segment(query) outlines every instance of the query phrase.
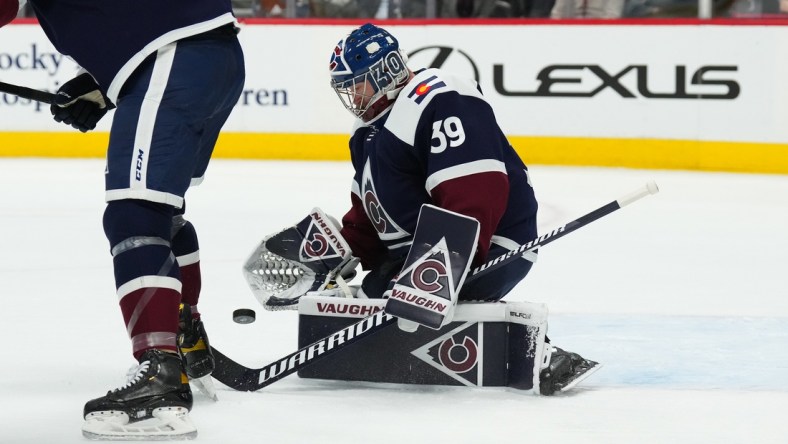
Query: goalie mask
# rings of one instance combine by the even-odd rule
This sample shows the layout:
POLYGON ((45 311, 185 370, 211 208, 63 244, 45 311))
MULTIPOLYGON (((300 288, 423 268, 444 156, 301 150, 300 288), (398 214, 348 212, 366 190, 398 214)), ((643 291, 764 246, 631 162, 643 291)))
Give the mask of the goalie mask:
POLYGON ((344 105, 352 114, 366 122, 372 119, 388 108, 398 92, 405 84, 410 73, 405 63, 406 58, 400 51, 398 42, 393 36, 383 29, 368 23, 355 30, 339 42, 334 49, 330 62, 331 85, 344 105))

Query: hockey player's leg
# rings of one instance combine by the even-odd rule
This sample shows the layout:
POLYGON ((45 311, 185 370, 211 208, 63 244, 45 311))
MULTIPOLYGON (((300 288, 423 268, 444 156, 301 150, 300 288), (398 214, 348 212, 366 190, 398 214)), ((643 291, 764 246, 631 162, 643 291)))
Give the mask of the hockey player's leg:
POLYGON ((88 401, 84 408, 84 418, 83 433, 87 438, 107 440, 152 439, 187 439, 196 436, 197 430, 189 418, 188 413, 192 406, 192 395, 178 355, 153 349, 149 349, 141 355, 139 365, 129 372, 127 383, 123 386, 110 391, 104 396, 88 401))
POLYGON ((179 325, 178 344, 179 352, 184 362, 186 373, 192 383, 209 398, 216 400, 217 396, 210 375, 215 366, 215 361, 209 344, 208 337, 197 306, 199 299, 201 287, 201 277, 198 238, 193 225, 183 217, 183 209, 177 210, 173 220, 172 250, 177 260, 180 271, 182 286, 182 301, 179 312, 179 325))
POLYGON ((179 353, 183 360, 186 373, 189 379, 200 391, 213 400, 217 400, 216 391, 210 376, 215 367, 215 361, 204 325, 199 317, 193 317, 193 313, 188 304, 182 303, 180 311, 178 343, 179 353))
POLYGON ((104 228, 111 247, 119 303, 132 344, 133 352, 139 363, 126 385, 86 404, 84 434, 90 438, 113 439, 157 439, 193 436, 196 432, 188 417, 192 398, 176 343, 181 286, 178 267, 170 246, 171 228, 173 210, 171 206, 139 200, 118 200, 109 202, 104 217, 104 228))

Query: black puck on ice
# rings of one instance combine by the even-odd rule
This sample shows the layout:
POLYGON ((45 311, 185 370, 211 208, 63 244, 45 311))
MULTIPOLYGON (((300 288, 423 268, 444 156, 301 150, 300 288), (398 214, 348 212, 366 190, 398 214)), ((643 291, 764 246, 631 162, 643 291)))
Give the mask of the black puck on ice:
POLYGON ((254 310, 250 309, 236 309, 233 313, 233 318, 234 322, 241 324, 249 324, 254 322, 256 318, 256 314, 254 310))

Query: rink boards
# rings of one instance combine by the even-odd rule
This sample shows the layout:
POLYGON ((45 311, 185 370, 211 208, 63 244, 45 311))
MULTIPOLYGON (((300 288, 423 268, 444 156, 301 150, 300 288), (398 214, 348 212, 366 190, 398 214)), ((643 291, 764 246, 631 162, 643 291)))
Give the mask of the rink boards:
MULTIPOLYGON (((779 54, 788 43, 788 27, 762 22, 722 22, 710 25, 695 21, 615 24, 513 23, 491 27, 490 22, 458 22, 423 24, 411 21, 386 25, 399 39, 413 69, 438 66, 476 79, 496 112, 500 124, 524 160, 529 164, 590 165, 781 173, 788 173, 788 127, 780 123, 788 120, 788 86, 780 80, 788 77, 788 62, 779 54)), ((226 158, 348 160, 347 139, 354 118, 344 110, 328 84, 327 63, 333 47, 356 23, 260 21, 244 23, 240 37, 247 58, 247 80, 242 96, 219 141, 216 156, 226 158)), ((111 119, 105 117, 94 134, 85 135, 68 132, 49 118, 48 107, 0 93, 0 156, 102 157, 106 147, 111 119)), ((76 64, 55 52, 36 23, 22 23, 1 29, 0 72, 4 81, 52 91, 75 74, 76 64)))

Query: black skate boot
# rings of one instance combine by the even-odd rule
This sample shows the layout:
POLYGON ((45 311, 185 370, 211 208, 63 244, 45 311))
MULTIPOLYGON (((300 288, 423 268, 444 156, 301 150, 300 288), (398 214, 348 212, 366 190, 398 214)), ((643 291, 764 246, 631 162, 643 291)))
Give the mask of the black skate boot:
POLYGON ((600 364, 594 361, 588 360, 575 353, 565 351, 559 348, 554 347, 551 354, 550 361, 547 367, 541 370, 540 375, 540 394, 545 395, 551 395, 558 391, 563 391, 567 390, 589 376, 599 368, 600 364))
POLYGON ((147 351, 141 356, 139 365, 129 372, 127 383, 121 387, 110 391, 104 396, 87 402, 84 408, 85 425, 82 433, 89 439, 169 439, 188 438, 196 435, 196 429, 187 415, 193 404, 192 394, 179 355, 152 349, 147 351))
POLYGON ((184 363, 186 373, 189 379, 200 391, 213 400, 217 400, 216 391, 210 376, 215 367, 215 361, 204 326, 201 320, 192 318, 191 307, 187 304, 181 304, 179 319, 178 349, 184 363))

